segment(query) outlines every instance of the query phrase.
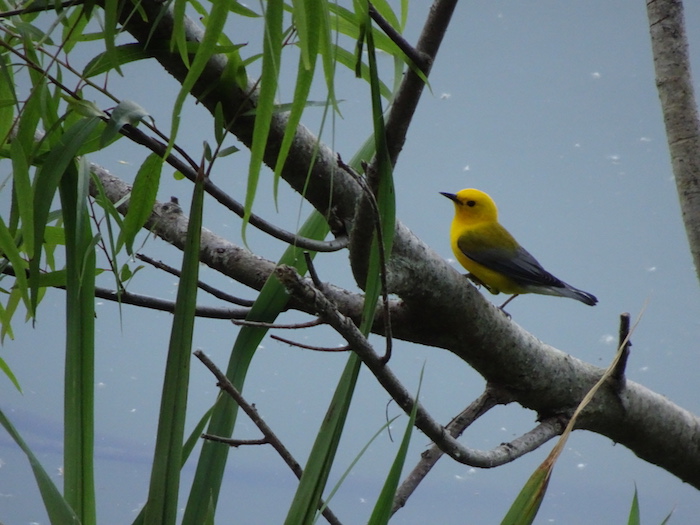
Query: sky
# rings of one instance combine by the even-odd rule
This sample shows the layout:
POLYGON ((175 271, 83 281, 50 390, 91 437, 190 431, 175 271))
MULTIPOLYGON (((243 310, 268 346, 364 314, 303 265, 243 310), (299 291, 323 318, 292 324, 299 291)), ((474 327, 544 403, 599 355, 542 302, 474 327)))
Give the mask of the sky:
MULTIPOLYGON (((595 365, 606 366, 614 356, 620 313, 644 314, 633 336, 627 376, 693 412, 700 412, 697 384, 700 294, 680 215, 656 89, 644 2, 599 1, 459 2, 395 171, 398 218, 437 252, 452 261, 448 235, 453 207, 439 192, 474 187, 490 193, 499 207, 501 222, 552 274, 599 297, 593 309, 572 300, 532 295, 519 298, 508 307, 513 320, 545 342, 595 365)), ((145 499, 171 315, 97 302, 97 482, 101 523, 122 523, 132 521, 145 499)), ((643 522, 660 522, 673 509, 672 523, 691 523, 700 515, 700 493, 604 437, 579 431, 572 436, 556 469, 536 523, 619 523, 625 521, 636 485, 643 522)), ((0 350, 23 386, 22 395, 0 376, 0 403, 56 481, 60 484, 63 291, 48 292, 34 327, 15 320, 16 337, 0 350)), ((344 354, 320 354, 283 345, 266 337, 251 366, 244 393, 303 463, 347 358, 344 354)), ((492 470, 474 469, 442 459, 393 521, 398 524, 499 522, 522 485, 551 448, 550 444, 514 463, 492 470)), ((281 522, 295 487, 294 477, 269 449, 232 450, 218 520, 247 524, 281 522)), ((447 422, 481 393, 485 381, 466 364, 442 349, 396 342, 391 366, 409 389, 416 390, 422 366, 426 368, 420 399, 438 420, 447 422)), ((345 524, 365 523, 397 447, 384 433, 371 444, 330 505, 345 524)), ((5 434, 0 433, 0 522, 46 523, 28 463, 5 434)), ((331 482, 335 482, 389 415, 400 413, 368 372, 362 372, 331 482)), ((348 160, 371 130, 368 91, 345 71, 337 82, 342 115, 325 127, 323 139, 348 160)), ((126 66, 127 78, 111 77, 110 88, 121 98, 141 103, 165 131, 178 85, 150 63, 126 66)), ((517 406, 495 408, 462 436, 465 445, 486 450, 532 429, 536 415, 517 406)), ((254 211, 291 230, 303 221, 309 208, 283 187, 278 209, 272 204, 270 174, 265 172, 254 211)), ((227 322, 200 320, 195 330, 195 345, 224 367, 238 329, 227 322)), ((213 141, 212 123, 200 106, 188 105, 178 141, 198 157, 203 139, 213 141)), ((147 154, 121 141, 116 148, 90 158, 130 181, 147 154)), ((218 394, 214 379, 195 360, 192 367, 189 429, 218 394)), ((236 197, 244 194, 247 158, 241 153, 221 162, 213 180, 236 197)), ((131 291, 175 299, 175 278, 146 268, 133 281, 131 291)), ((320 278, 356 290, 344 253, 317 257, 320 278)), ((240 238, 240 222, 211 201, 206 209, 205 227, 237 243, 240 238)), ((686 21, 694 70, 700 71, 700 5, 686 2, 686 21)), ((190 184, 166 176, 158 198, 189 202, 190 184)), ((292 338, 315 345, 336 346, 343 342, 327 328, 313 328, 292 338)), ((177 266, 180 252, 151 238, 142 251, 177 266)), ((248 230, 251 250, 271 259, 279 258, 281 247, 248 230)), ((412 3, 406 38, 414 42, 426 14, 427 3, 412 3)), ((201 278, 250 299, 253 293, 203 267, 201 278)), ((414 433, 407 468, 411 468, 429 442, 421 433, 414 433)), ((259 42, 259 24, 232 34, 233 41, 259 42)), ((316 133, 320 127, 321 108, 309 108, 303 122, 316 133)), ((236 437, 258 438, 256 428, 241 415, 236 437)), ((184 469, 183 486, 187 487, 195 468, 191 461, 184 469)), ((283 84, 279 100, 289 101, 293 86, 283 84)), ((7 188, 0 197, 0 213, 7 213, 7 188)), ((394 440, 403 430, 405 418, 394 423, 394 440)), ((296 58, 291 54, 283 66, 294 72, 296 58)), ((202 304, 218 304, 202 293, 202 304)), ((323 97, 320 81, 313 96, 323 97)), ((87 49, 86 60, 101 50, 87 49)), ((283 321, 308 318, 292 314, 283 321)))

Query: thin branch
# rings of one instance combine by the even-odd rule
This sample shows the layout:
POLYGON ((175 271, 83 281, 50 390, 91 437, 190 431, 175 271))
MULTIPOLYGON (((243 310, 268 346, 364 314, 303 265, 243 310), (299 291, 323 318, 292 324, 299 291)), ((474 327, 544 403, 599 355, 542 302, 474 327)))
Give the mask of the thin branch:
POLYGON ((226 444, 232 447, 237 448, 241 446, 256 445, 266 445, 270 443, 266 438, 260 439, 256 439, 246 440, 227 438, 210 434, 204 433, 200 436, 204 439, 215 442, 222 443, 226 444))
POLYGON ((255 321, 231 319, 233 324, 239 326, 247 326, 271 329, 299 329, 308 328, 320 325, 324 323, 319 319, 315 319, 311 321, 303 323, 285 324, 278 324, 255 321))
MULTIPOLYGON (((446 426, 445 430, 453 437, 459 437, 465 429, 490 409, 499 404, 506 404, 512 401, 512 395, 506 391, 487 384, 485 391, 446 426)), ((434 445, 421 454, 421 459, 398 488, 394 498, 392 514, 404 506, 407 500, 431 470, 444 453, 438 446, 434 445)))
MULTIPOLYGON (((317 289, 307 280, 301 278, 294 268, 282 265, 275 270, 276 275, 294 297, 301 301, 313 306, 319 317, 332 326, 349 344, 351 348, 362 360, 393 399, 407 414, 411 413, 416 402, 394 374, 381 360, 367 340, 351 320, 340 313, 332 302, 323 295, 322 291, 317 289)), ((509 462, 537 448, 557 434, 532 431, 519 440, 507 444, 503 444, 489 451, 482 451, 465 447, 445 431, 444 427, 435 421, 425 409, 418 403, 415 424, 424 433, 443 451, 458 462, 472 466, 484 468, 492 468, 509 462)))
MULTIPOLYGON (((356 180, 358 184, 362 189, 367 203, 371 209, 371 213, 365 218, 371 218, 376 236, 378 249, 380 272, 381 288, 384 314, 383 321, 386 339, 385 353, 382 359, 384 363, 388 362, 392 354, 393 340, 392 336, 390 312, 388 304, 387 263, 385 248, 383 241, 383 233, 378 204, 375 196, 368 184, 365 178, 358 174, 338 156, 338 165, 356 180)), ((365 250, 360 249, 358 241, 360 236, 354 234, 353 239, 354 251, 352 248, 350 253, 365 253, 365 250)), ((367 270, 364 263, 362 264, 364 275, 361 277, 366 281, 366 274, 367 270)), ((362 216, 358 216, 358 220, 364 220, 362 216)), ((367 239, 371 242, 372 234, 367 239)), ((363 229, 356 227, 354 231, 363 229)), ((362 166, 367 169, 366 163, 362 166)))
MULTIPOLYGON (((95 297, 114 302, 142 307, 155 310, 173 313, 175 308, 175 302, 135 293, 129 292, 125 290, 119 291, 99 287, 95 287, 95 297)), ((233 309, 204 306, 197 306, 194 314, 198 317, 217 319, 243 319, 248 315, 249 309, 245 308, 237 309, 233 309)), ((15 276, 14 268, 8 265, 3 268, 1 273, 12 276, 15 276)), ((52 286, 53 288, 65 290, 65 286, 52 286)))
MULTIPOLYGON (((49 10, 54 11, 56 7, 55 3, 47 3, 37 2, 24 8, 0 12, 0 19, 15 16, 40 12, 49 11, 49 10)), ((84 4, 84 0, 67 0, 60 3, 61 8, 64 9, 84 4)))
POLYGON ((352 349, 348 346, 338 347, 337 348, 325 347, 314 346, 296 342, 273 334, 271 334, 270 337, 276 340, 299 348, 322 352, 346 352, 352 349))
MULTIPOLYGON (((247 415, 263 434, 265 438, 290 468, 297 478, 301 479, 303 472, 302 468, 272 430, 259 415, 256 409, 246 401, 240 393, 231 383, 223 372, 200 350, 196 350, 194 354, 212 373, 216 377, 219 387, 233 398, 234 400, 247 415)), ((323 508, 322 515, 331 523, 335 525, 341 525, 339 520, 329 508, 323 500, 319 500, 319 508, 323 508)))
MULTIPOLYGON (((345 248, 348 243, 347 235, 342 234, 330 241, 319 241, 299 236, 278 227, 256 215, 252 213, 249 217, 250 224, 271 236, 288 244, 312 251, 319 252, 329 252, 338 251, 345 248)), ((165 154, 167 148, 166 144, 148 135, 136 127, 127 124, 119 131, 133 141, 148 148, 153 152, 161 156, 165 154)), ((209 179, 206 179, 204 185, 205 191, 225 207, 240 217, 245 217, 245 207, 230 196, 209 179)), ((165 160, 189 180, 194 182, 197 176, 197 171, 170 153, 165 160)))
MULTIPOLYGON (((197 287, 222 300, 242 306, 251 307, 254 303, 254 301, 244 299, 231 295, 203 282, 204 281, 198 280, 197 287)), ((138 253, 134 256, 138 259, 175 276, 180 278, 181 272, 179 270, 166 264, 161 261, 157 261, 144 254, 138 253)))
POLYGON ((370 3, 369 8, 369 13, 372 18, 382 30, 413 63, 417 67, 423 72, 431 61, 430 57, 425 54, 420 52, 404 39, 402 35, 378 13, 374 5, 370 3))

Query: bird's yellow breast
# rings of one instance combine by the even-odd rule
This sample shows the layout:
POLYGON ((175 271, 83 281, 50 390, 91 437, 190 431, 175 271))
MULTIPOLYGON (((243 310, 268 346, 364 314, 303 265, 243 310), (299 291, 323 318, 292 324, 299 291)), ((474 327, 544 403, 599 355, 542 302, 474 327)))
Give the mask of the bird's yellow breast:
POLYGON ((451 246, 456 258, 465 269, 474 276, 492 293, 519 294, 526 291, 515 282, 501 273, 488 268, 468 257, 465 253, 481 253, 488 251, 496 256, 506 259, 511 258, 518 248, 518 244, 509 232, 497 222, 474 224, 456 219, 452 222, 451 233, 451 246))

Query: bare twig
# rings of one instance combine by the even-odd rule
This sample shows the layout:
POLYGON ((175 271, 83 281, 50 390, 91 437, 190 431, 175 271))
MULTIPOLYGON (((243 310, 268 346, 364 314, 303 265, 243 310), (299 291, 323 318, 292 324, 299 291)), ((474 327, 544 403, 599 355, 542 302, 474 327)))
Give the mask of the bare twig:
POLYGON ((276 340, 299 348, 322 352, 345 352, 350 350, 349 346, 338 347, 336 348, 326 347, 322 347, 304 344, 287 339, 281 337, 273 334, 269 337, 276 340))
MULTIPOLYGON (((266 441, 277 451, 280 456, 289 467, 299 480, 303 473, 302 468, 272 430, 259 415, 254 407, 247 402, 236 388, 231 383, 223 372, 200 350, 196 350, 194 354, 212 373, 216 377, 219 387, 233 398, 235 401, 264 435, 266 441)), ((321 514, 330 522, 335 525, 341 525, 339 520, 326 505, 322 499, 319 503, 319 508, 325 507, 321 514)))
MULTIPOLYGON (((509 403, 512 398, 507 391, 488 385, 481 395, 450 422, 444 429, 451 435, 456 438, 472 423, 496 405, 509 403)), ((421 454, 421 459, 398 488, 394 498, 392 513, 404 506, 407 500, 441 457, 445 454, 438 446, 434 445, 421 454)))
MULTIPOLYGON (((386 340, 385 354, 382 358, 383 363, 387 363, 391 357, 393 342, 390 312, 388 305, 387 260, 383 238, 383 233, 378 204, 374 194, 368 185, 366 179, 358 174, 338 156, 337 158, 338 164, 341 168, 354 178, 362 189, 364 195, 372 211, 369 215, 373 221, 373 225, 377 240, 380 270, 381 289, 383 302, 383 322, 386 340)), ((366 280, 366 268, 363 278, 366 280)), ((357 249, 356 243, 354 248, 357 249)))
MULTIPOLYGON (((122 304, 126 304, 143 307, 155 310, 164 311, 173 313, 175 308, 175 302, 144 295, 129 292, 125 290, 118 291, 99 287, 95 287, 95 297, 122 304)), ((250 310, 246 308, 236 309, 220 308, 204 306, 197 306, 194 314, 199 317, 217 319, 224 319, 245 318, 250 310)), ((14 276, 16 271, 9 264, 2 269, 3 274, 14 276)), ((65 290, 65 286, 54 286, 54 288, 65 290)))
POLYGON ((223 443, 236 448, 241 446, 252 445, 265 445, 270 443, 266 438, 260 439, 256 439, 246 440, 227 438, 210 434, 204 433, 200 436, 204 439, 215 442, 223 443))
MULTIPOLYGON (((198 282, 198 288, 199 288, 222 300, 242 306, 251 307, 255 301, 243 299, 224 292, 200 280, 198 282)), ((134 255, 138 259, 175 276, 180 277, 181 273, 178 269, 170 266, 160 261, 155 260, 148 256, 140 253, 134 255)))
POLYGON ((285 324, 268 323, 264 322, 246 320, 232 319, 232 324, 239 326, 247 326, 274 329, 299 329, 308 328, 321 325, 322 321, 319 319, 315 319, 311 321, 303 323, 285 324))

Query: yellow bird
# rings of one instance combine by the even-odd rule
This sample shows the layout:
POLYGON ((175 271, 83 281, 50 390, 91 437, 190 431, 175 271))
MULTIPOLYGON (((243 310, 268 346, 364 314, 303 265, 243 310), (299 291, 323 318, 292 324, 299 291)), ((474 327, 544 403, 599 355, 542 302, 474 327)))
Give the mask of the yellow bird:
POLYGON ((474 281, 485 286, 492 294, 504 293, 514 295, 500 307, 503 308, 518 295, 526 293, 533 293, 573 298, 593 307, 597 302, 597 298, 591 294, 568 285, 545 270, 533 256, 517 243, 514 237, 498 222, 498 213, 496 205, 489 195, 477 189, 464 189, 455 194, 443 192, 440 193, 454 202, 455 214, 450 230, 451 247, 458 261, 470 273, 469 277, 474 281))

